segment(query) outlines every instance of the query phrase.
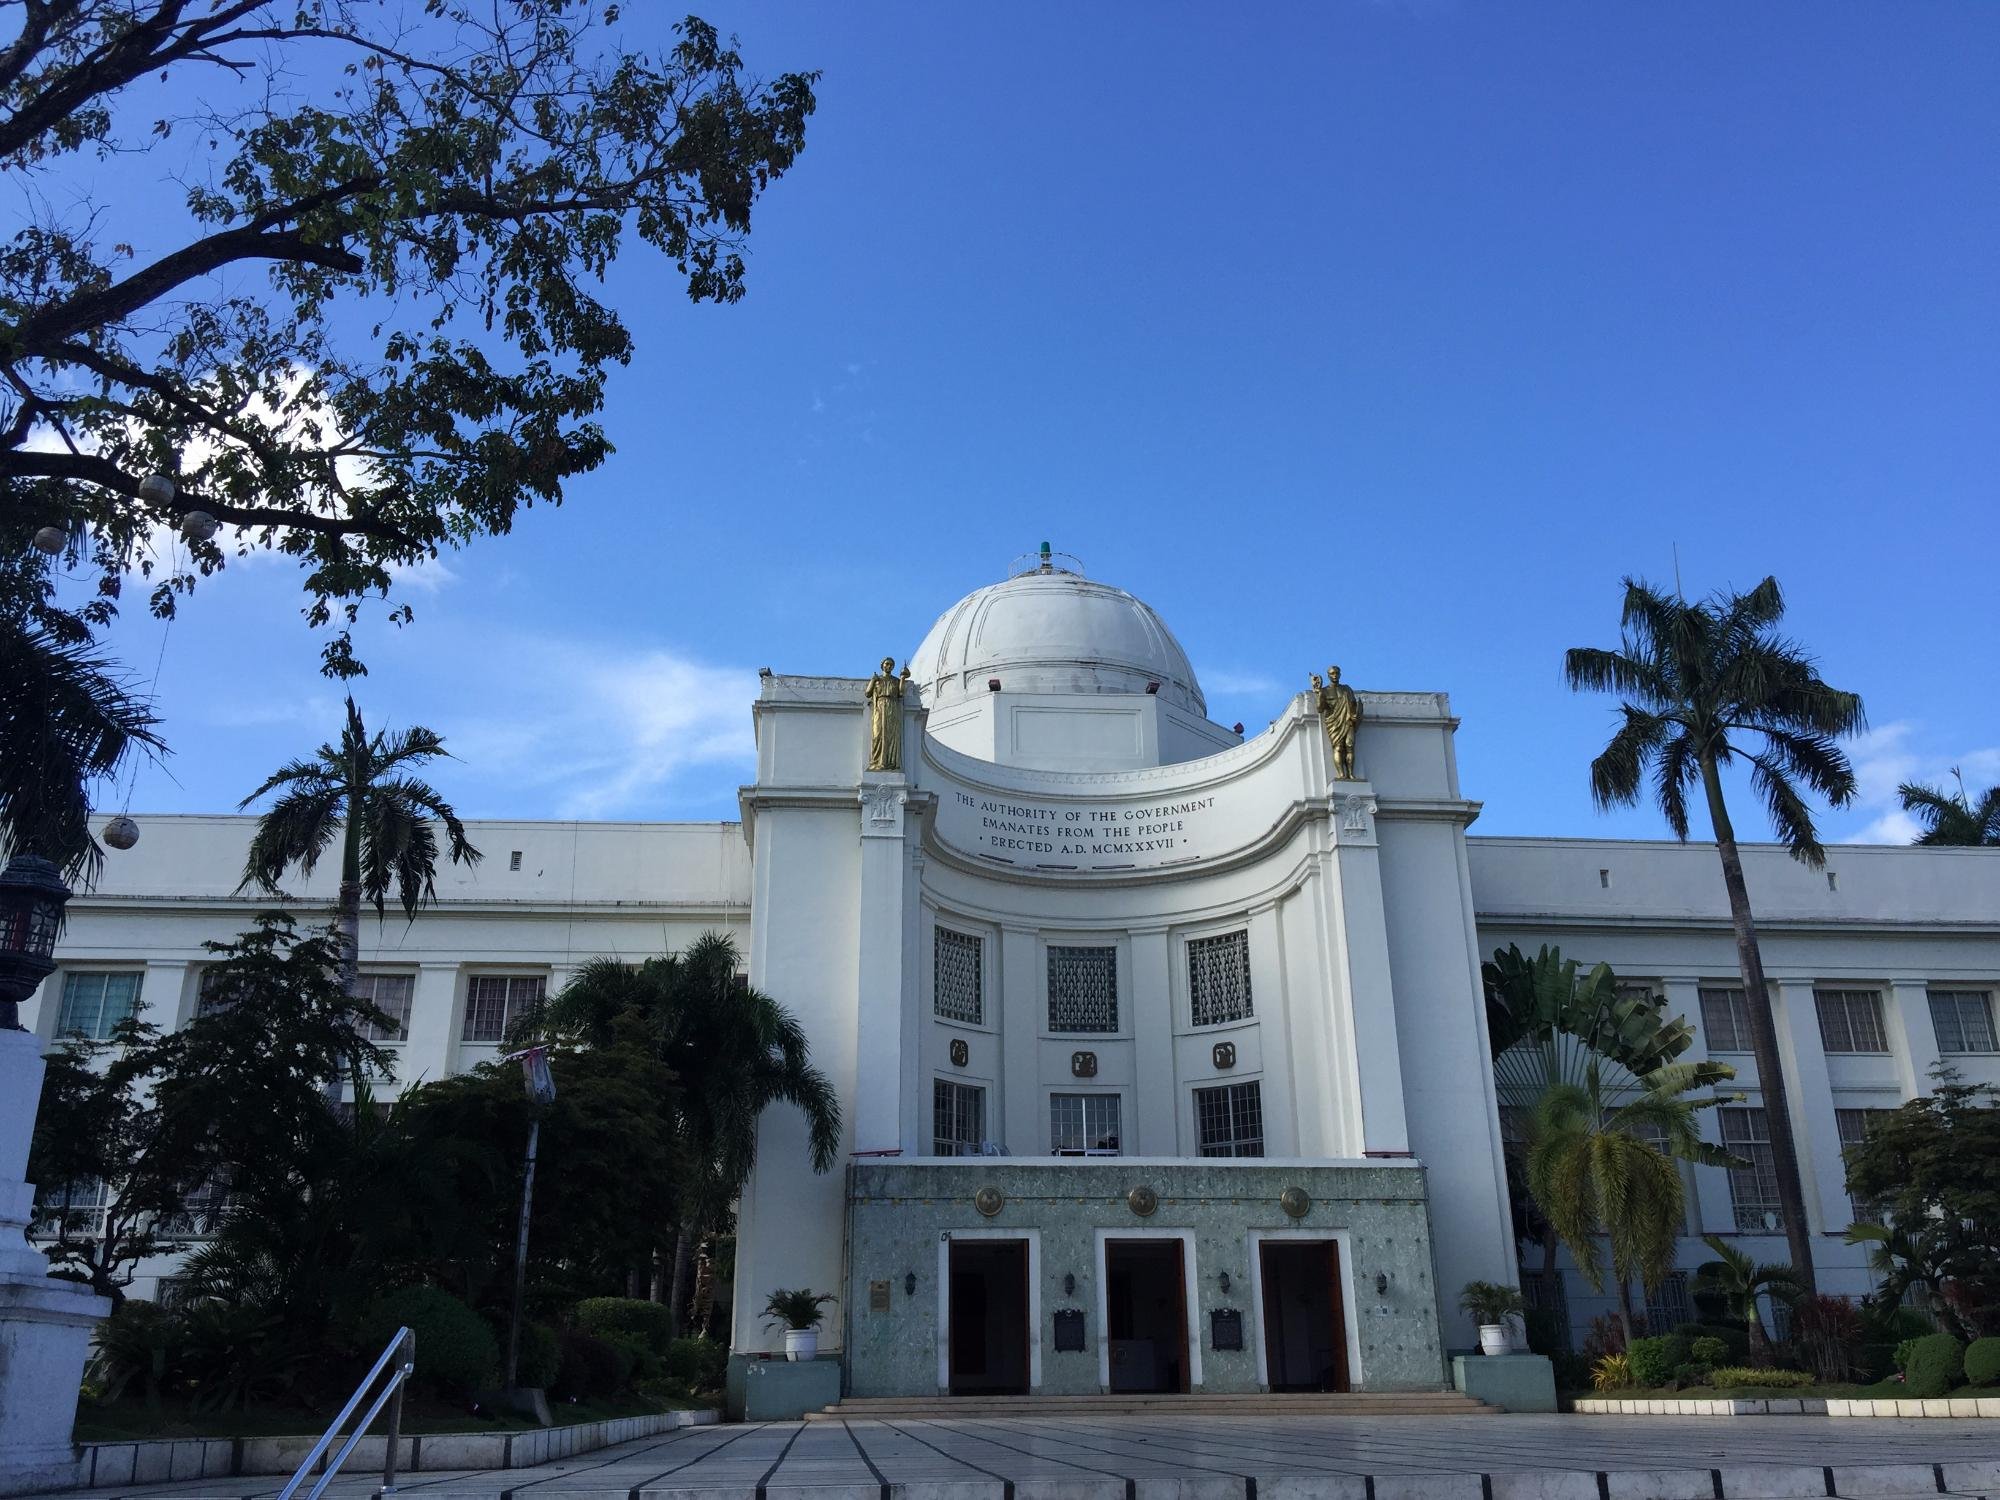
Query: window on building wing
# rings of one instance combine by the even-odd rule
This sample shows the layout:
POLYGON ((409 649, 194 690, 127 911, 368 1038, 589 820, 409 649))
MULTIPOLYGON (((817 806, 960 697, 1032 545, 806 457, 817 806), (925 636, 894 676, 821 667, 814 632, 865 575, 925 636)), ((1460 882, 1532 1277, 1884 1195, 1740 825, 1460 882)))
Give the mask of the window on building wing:
POLYGON ((361 1029, 367 1040, 380 1044, 400 1043, 407 1040, 413 995, 414 976, 406 974, 376 974, 364 973, 357 976, 354 992, 357 998, 367 1000, 390 1018, 389 1024, 365 1023, 361 1029))
POLYGON ((1728 1175, 1735 1227, 1740 1231, 1756 1233, 1779 1232, 1784 1227, 1766 1111, 1761 1107, 1724 1107, 1718 1111, 1723 1142, 1730 1154, 1746 1162, 1746 1166, 1730 1168, 1728 1175))
POLYGON ((1817 989, 1814 994, 1823 1046, 1828 1053, 1885 1053, 1889 1050, 1882 1015, 1881 996, 1873 990, 1817 989))
POLYGON ((980 937, 939 926, 934 931, 934 1014, 941 1019, 975 1025, 983 1025, 983 1004, 982 941, 980 937))
POLYGON ((1194 1098, 1200 1156, 1208 1157, 1260 1157, 1264 1155, 1264 1129, 1262 1116, 1260 1084, 1256 1080, 1219 1087, 1195 1089, 1194 1098))
POLYGON ((1051 1151, 1057 1155, 1119 1154, 1121 1149, 1120 1098, 1117 1094, 1092 1093, 1088 1094, 1052 1094, 1051 1099, 1051 1151))
POLYGON ((1110 1033, 1118 1030, 1116 948, 1108 946, 1051 946, 1047 951, 1048 1023, 1051 1033, 1110 1033))
POLYGON ((1992 1053, 1998 1050, 1992 996, 1989 991, 1930 989, 1928 997, 1938 1049, 1946 1053, 1992 1053))
POLYGON ((1699 990, 1702 1025, 1710 1052, 1752 1052, 1753 1048, 1745 991, 1739 987, 1704 987, 1699 990))
POLYGON ((107 1039, 119 1023, 133 1015, 137 1010, 143 975, 136 971, 110 972, 66 971, 56 1029, 60 1036, 79 1034, 92 1039, 107 1039))
POLYGON ((538 1008, 543 1003, 546 987, 546 976, 477 975, 469 979, 462 1040, 469 1042, 500 1042, 516 1020, 538 1008))
POLYGON ((1198 1027, 1248 1019, 1253 1013, 1247 931, 1239 931, 1206 938, 1191 939, 1187 945, 1192 1024, 1198 1027))
MULTIPOLYGON (((1878 1108, 1836 1108, 1835 1113, 1838 1134, 1844 1158, 1849 1149, 1862 1143, 1868 1131, 1880 1119, 1895 1112, 1878 1108)), ((1883 1205, 1853 1198, 1850 1193, 1850 1206, 1853 1223, 1881 1223, 1885 1212, 1883 1205)))
POLYGON ((973 1156, 981 1154, 985 1136, 985 1090, 980 1087, 943 1079, 934 1080, 934 1139, 933 1154, 941 1156, 973 1156))

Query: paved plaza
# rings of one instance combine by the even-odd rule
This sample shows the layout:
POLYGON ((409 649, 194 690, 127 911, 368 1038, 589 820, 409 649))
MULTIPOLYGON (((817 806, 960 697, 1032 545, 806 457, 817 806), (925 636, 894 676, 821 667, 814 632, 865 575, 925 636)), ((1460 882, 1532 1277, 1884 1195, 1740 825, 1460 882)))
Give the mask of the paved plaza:
MULTIPOLYGON (((397 1491, 426 1500, 598 1500, 748 1500, 771 1495, 849 1500, 1309 1500, 1696 1500, 1822 1496, 1982 1495, 2000 1498, 2000 1421, 1794 1418, 1635 1418, 1559 1416, 1371 1418, 1135 1417, 757 1423, 684 1429, 534 1468, 412 1474, 397 1491)), ((283 1483, 269 1476, 77 1492, 80 1497, 270 1497, 283 1483)), ((380 1477, 359 1472, 339 1479, 328 1493, 342 1500, 365 1500, 380 1477)))

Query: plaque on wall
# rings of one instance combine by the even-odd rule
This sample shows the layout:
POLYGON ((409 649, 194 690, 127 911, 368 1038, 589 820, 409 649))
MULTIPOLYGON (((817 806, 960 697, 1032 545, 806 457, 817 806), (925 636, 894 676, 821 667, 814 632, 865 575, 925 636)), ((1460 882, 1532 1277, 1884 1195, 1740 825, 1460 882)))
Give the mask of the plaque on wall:
POLYGON ((1097 1055, 1091 1051, 1077 1051, 1072 1054, 1071 1064, 1073 1077, 1088 1078, 1096 1076, 1098 1069, 1097 1055))
POLYGON ((1225 1070, 1233 1068, 1236 1062, 1236 1049, 1232 1042, 1223 1041, 1215 1043, 1212 1049, 1212 1063, 1217 1070, 1225 1070))
POLYGON ((1053 1315, 1054 1345, 1056 1352, 1082 1352, 1085 1348, 1084 1315, 1080 1309, 1059 1309, 1053 1315))
POLYGON ((1243 1323, 1241 1311, 1233 1308, 1219 1308, 1211 1310, 1211 1347, 1218 1351, 1241 1351, 1243 1347, 1243 1323))
POLYGON ((886 1280, 871 1280, 869 1284, 869 1307, 872 1312, 888 1312, 891 1306, 891 1295, 890 1282, 886 1280))
POLYGON ((950 1041, 949 1053, 952 1064, 956 1066, 963 1067, 969 1063, 969 1046, 966 1040, 962 1038, 955 1038, 950 1041))

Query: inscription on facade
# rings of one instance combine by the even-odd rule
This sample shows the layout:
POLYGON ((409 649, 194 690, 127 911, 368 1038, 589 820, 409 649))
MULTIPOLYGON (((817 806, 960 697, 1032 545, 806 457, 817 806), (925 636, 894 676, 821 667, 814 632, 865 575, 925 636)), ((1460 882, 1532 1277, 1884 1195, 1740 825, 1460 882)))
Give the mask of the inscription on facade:
POLYGON ((1043 805, 955 789, 944 795, 944 820, 955 844, 1017 863, 1099 868, 1132 867, 1194 857, 1213 820, 1217 798, 1212 794, 1094 805, 1043 805))

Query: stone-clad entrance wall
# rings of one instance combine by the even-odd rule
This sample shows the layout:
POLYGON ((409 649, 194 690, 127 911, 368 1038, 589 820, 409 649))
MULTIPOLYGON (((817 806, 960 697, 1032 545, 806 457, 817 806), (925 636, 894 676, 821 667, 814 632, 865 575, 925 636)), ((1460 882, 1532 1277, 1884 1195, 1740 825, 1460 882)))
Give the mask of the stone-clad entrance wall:
POLYGON ((1260 1389, 1261 1287, 1258 1246, 1262 1239, 1327 1239, 1340 1246, 1351 1389, 1374 1391, 1436 1389, 1445 1384, 1423 1167, 1408 1161, 1323 1165, 1260 1160, 1046 1159, 982 1157, 858 1163, 849 1168, 848 1276, 838 1317, 844 1322, 848 1395, 933 1395, 940 1390, 941 1285, 952 1239, 1025 1238, 1033 1308, 1028 1340, 1036 1394, 1081 1394, 1102 1390, 1100 1244, 1105 1237, 1181 1238, 1193 1295, 1190 1321, 1200 1390, 1250 1393, 1260 1389), (1232 1309, 1241 1315, 1241 1349, 1215 1348, 1212 1312, 1232 1309), (1071 1309, 1082 1314, 1082 1350, 1057 1350, 1054 1318, 1071 1309), (1280 1200, 1289 1188, 1302 1190, 1311 1203, 1295 1218, 1280 1200), (1157 1206, 1143 1216, 1130 1205, 1134 1189, 1150 1189, 1157 1206), (998 1210, 984 1214, 980 1194, 998 1193, 998 1210))

